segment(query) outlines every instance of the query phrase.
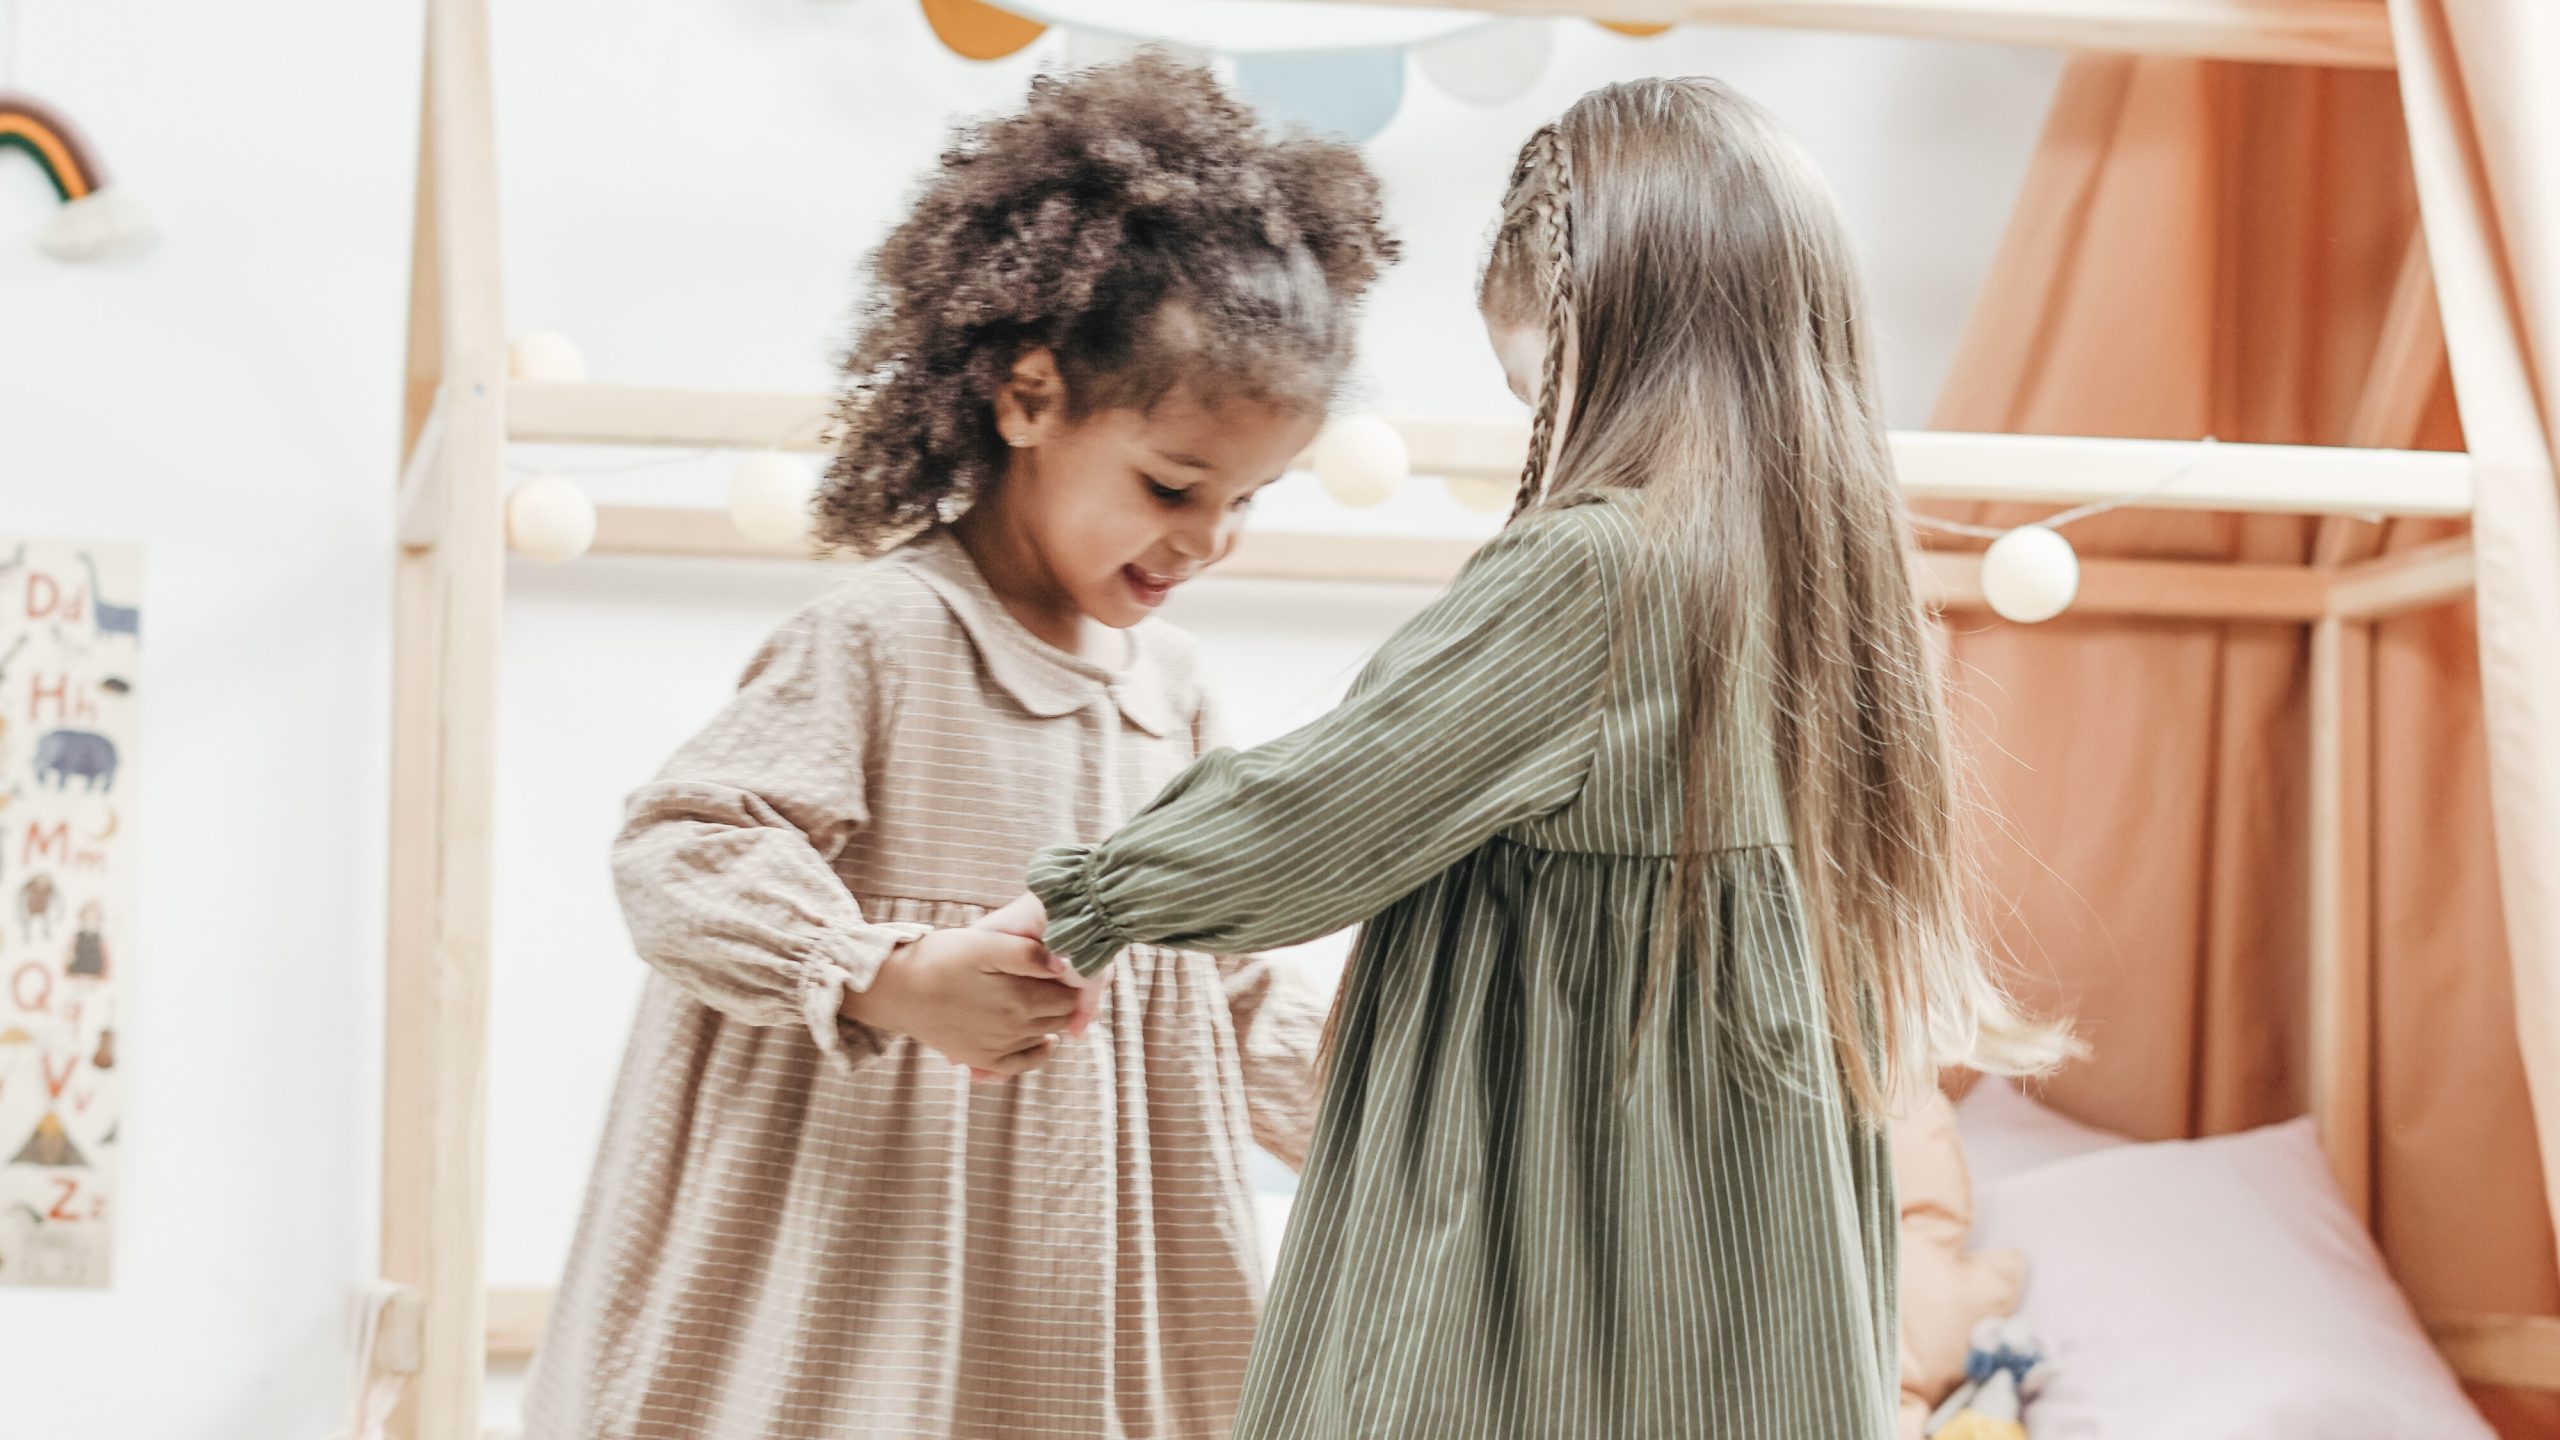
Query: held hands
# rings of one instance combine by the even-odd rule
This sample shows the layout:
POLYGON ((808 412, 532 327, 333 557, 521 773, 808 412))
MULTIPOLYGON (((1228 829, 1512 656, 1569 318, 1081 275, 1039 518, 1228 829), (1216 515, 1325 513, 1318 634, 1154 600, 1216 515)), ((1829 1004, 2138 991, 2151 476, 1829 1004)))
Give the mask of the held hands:
POLYGON ((1086 1002, 1072 970, 1033 939, 989 927, 936 930, 892 952, 866 991, 847 995, 842 1012, 860 1023, 908 1037, 970 1068, 975 1078, 1007 1078, 1024 1074, 1046 1062, 1086 1002))
MULTIPOLYGON (((1027 892, 974 922, 972 928, 1014 936, 1037 942, 1044 937, 1047 917, 1044 904, 1036 894, 1027 892)), ((1060 981, 1077 989, 1074 1008, 1067 1022, 1065 1034, 1080 1037, 1092 1022, 1107 991, 1107 972, 1081 978, 1063 958, 1042 950, 1050 960, 1060 981)), ((973 1071, 973 1078, 996 1078, 973 1071)))
POLYGON ((1103 976, 1082 977, 1040 943, 1046 924, 1045 908, 1036 896, 1027 894, 965 928, 937 930, 893 951, 864 992, 847 996, 842 1013, 861 1023, 909 1037, 969 1068, 973 1080, 1007 1079, 1028 1073, 1047 1061, 1063 1038, 1082 1034, 1092 1022, 1107 988, 1103 976))
POLYGON ((1012 901, 972 922, 976 927, 1036 940, 1044 939, 1047 918, 1044 903, 1037 894, 1026 892, 1012 901))

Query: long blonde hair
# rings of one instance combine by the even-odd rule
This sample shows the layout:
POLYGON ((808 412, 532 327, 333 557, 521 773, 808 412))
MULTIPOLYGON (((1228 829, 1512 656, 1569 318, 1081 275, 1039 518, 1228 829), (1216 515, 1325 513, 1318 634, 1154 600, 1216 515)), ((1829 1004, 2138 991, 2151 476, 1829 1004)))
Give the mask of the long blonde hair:
POLYGON ((2017 1073, 2046 1068, 2072 1047, 2061 1031, 2023 1018, 1968 927, 1957 778, 1936 656, 1907 568, 1908 525, 1871 372, 1860 284, 1831 195, 1814 167, 1763 109, 1710 79, 1648 79, 1595 90, 1522 146, 1479 290, 1494 324, 1543 326, 1547 345, 1516 514, 1614 488, 1645 491, 1647 560, 1684 609, 1680 902, 1647 984, 1648 1005, 1682 936, 1705 923, 1705 887, 1694 868, 1718 844, 1716 822, 1742 798, 1729 792, 1773 744, 1837 1066, 1856 1110, 1872 1118, 1935 1064, 2017 1073))

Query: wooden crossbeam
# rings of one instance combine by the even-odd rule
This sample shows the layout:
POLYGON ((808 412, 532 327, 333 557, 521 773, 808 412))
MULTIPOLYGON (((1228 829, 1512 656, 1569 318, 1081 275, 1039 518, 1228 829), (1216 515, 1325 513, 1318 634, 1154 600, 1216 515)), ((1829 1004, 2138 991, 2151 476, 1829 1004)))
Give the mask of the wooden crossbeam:
MULTIPOLYGON (((2448 452, 1900 430, 1892 436, 1897 475, 1912 499, 2070 505, 2119 499, 2130 507, 2272 513, 2460 517, 2471 510, 2471 465, 2468 456, 2448 452)), ((773 448, 808 451, 826 449, 829 402, 823 395, 516 381, 508 390, 509 435, 514 442, 708 450, 773 448)), ((1460 477, 1506 477, 1518 471, 1528 427, 1517 422, 1393 417, 1418 473, 1460 477)))
POLYGON ((2462 516, 2470 511, 2472 486, 2470 457, 2446 452, 1923 431, 1898 431, 1892 436, 1897 474, 1912 499, 2066 505, 2120 499, 2129 507, 2261 513, 2462 516))
MULTIPOLYGON (((2081 562, 2079 588, 2066 615, 2083 617, 2098 616, 2286 622, 2299 623, 2316 619, 2325 608, 2325 587, 2320 577, 2304 567, 2145 560, 2090 559, 2081 562)), ((1915 556, 1915 580, 1925 605, 1946 612, 1986 612, 1978 555, 1923 552, 1915 556)))
POLYGON ((831 448, 828 431, 833 402, 824 395, 800 392, 771 392, 567 382, 514 381, 509 388, 510 439, 520 442, 699 449, 815 451, 831 448))
POLYGON ((2560 1392, 2560 1318, 2490 1314, 2437 1316, 2425 1322, 2430 1336, 2457 1375, 2473 1383, 2560 1392))
POLYGON ((2478 572, 2471 539, 2467 536, 2342 567, 2330 585, 2330 614, 2342 620, 2382 618, 2467 596, 2474 588, 2478 572))
MULTIPOLYGON (((2309 622, 2327 609, 2327 578, 2306 567, 2163 561, 2094 559, 2085 562, 2072 614, 2309 622)), ((1464 538, 1249 531, 1213 575, 1225 579, 1277 579, 1356 583, 1445 585, 1479 544, 1464 538)), ((804 547, 766 544, 739 533, 724 512, 700 507, 600 506, 593 554, 667 558, 787 560, 814 558, 804 547)), ((1916 580, 1926 604, 1941 611, 1969 612, 1986 610, 1976 555, 1921 551, 1914 558, 1916 580)))
POLYGON ((555 1294, 548 1288, 516 1288, 492 1287, 487 1294, 487 1359, 501 1363, 521 1363, 531 1359, 542 1337, 555 1294))
MULTIPOLYGON (((2382 0, 1468 0, 1472 9, 1523 15, 1577 15, 1611 20, 1772 26, 2217 59, 2382 69, 2394 66, 2388 20, 2382 0)), ((1447 0, 1368 0, 1380 4, 1441 5, 1447 0)))

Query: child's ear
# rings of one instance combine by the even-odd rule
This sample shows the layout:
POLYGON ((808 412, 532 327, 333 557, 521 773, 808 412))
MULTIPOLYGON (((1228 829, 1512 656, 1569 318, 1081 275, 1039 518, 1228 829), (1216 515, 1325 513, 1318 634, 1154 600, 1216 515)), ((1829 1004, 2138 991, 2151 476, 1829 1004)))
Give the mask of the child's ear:
POLYGON ((995 417, 999 435, 1007 445, 1017 448, 1037 445, 1052 437, 1063 423, 1066 410, 1065 385, 1053 354, 1045 348, 1034 348, 1018 358, 1008 379, 1000 386, 995 399, 995 417))

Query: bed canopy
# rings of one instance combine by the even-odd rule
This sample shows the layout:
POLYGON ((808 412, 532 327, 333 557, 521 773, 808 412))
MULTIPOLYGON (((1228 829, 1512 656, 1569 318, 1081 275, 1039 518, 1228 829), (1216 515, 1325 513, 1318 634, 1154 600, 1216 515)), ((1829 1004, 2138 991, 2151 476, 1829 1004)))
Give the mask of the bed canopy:
MULTIPOLYGON (((2091 1118, 2152 1138, 2234 1129, 2308 1109, 2347 1197, 2365 1215, 2454 1369, 2496 1394, 2502 1424, 2560 1426, 2528 1389, 2560 1390, 2560 1280, 2549 1217, 2560 1203, 2560 505, 2550 460, 2560 369, 2560 12, 2521 0, 1477 0, 1485 13, 1810 27, 2057 47, 2074 53, 1931 430, 1894 435, 1898 471, 1920 513, 1995 530, 2087 503, 2115 508, 2073 532, 2087 556, 2072 609, 2046 627, 1988 618, 1978 544, 1957 527, 1923 526, 1922 590, 1947 617, 2002 834, 1988 848, 2016 952, 2089 1027, 2101 1059, 2056 1084, 2058 1099, 2091 1118)), ((440 1440, 477 1436, 485 1358, 528 1351, 545 1296, 487 1290, 483 1269, 492 819, 510 443, 819 450, 828 397, 509 379, 485 0, 430 0, 400 491, 382 1268, 397 1286, 380 1361, 413 1378, 399 1433, 440 1440)), ((1302 580, 1439 581, 1469 543, 1267 533, 1250 536, 1228 572, 1302 580)), ((591 548, 607 554, 806 557, 802 547, 748 540, 716 508, 598 507, 591 548)), ((1390 416, 1418 472, 1498 481, 1516 472, 1526 431, 1515 425, 1390 416)))

